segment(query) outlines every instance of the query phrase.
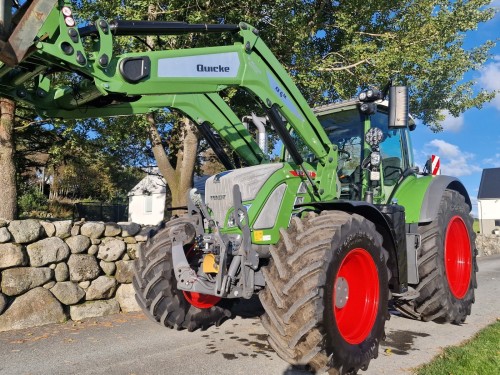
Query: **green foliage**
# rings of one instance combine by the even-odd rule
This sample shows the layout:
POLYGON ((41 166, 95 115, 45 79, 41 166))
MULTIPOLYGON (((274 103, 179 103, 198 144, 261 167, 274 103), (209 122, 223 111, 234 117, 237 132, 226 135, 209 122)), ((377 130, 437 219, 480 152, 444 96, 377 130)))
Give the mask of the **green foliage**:
MULTIPOLYGON (((493 42, 489 41, 468 50, 463 47, 465 34, 476 29, 478 25, 491 19, 496 12, 489 6, 490 0, 451 0, 373 1, 355 0, 342 2, 317 0, 296 2, 287 0, 246 2, 229 0, 197 2, 180 0, 123 2, 118 0, 81 2, 80 15, 83 19, 94 19, 100 16, 108 18, 148 19, 148 6, 152 4, 157 7, 156 19, 194 23, 237 23, 244 20, 261 30, 260 35, 294 78, 312 106, 354 96, 361 87, 382 86, 392 77, 395 83, 409 85, 411 90, 411 113, 435 130, 440 130, 444 109, 456 116, 472 107, 481 107, 484 102, 491 100, 493 93, 482 90, 475 90, 473 81, 464 79, 464 73, 478 69, 486 60, 493 42)), ((181 48, 229 43, 230 35, 197 35, 158 37, 154 43, 161 49, 181 48)), ((133 51, 146 49, 144 43, 132 37, 123 38, 119 50, 133 51)))
POLYGON ((58 149, 56 155, 52 158, 50 171, 53 177, 51 188, 51 198, 60 197, 75 198, 89 198, 96 200, 109 202, 114 201, 126 201, 128 191, 140 181, 144 174, 135 168, 123 165, 119 157, 97 148, 90 139, 80 145, 69 142, 63 147, 58 149))
POLYGON ((54 199, 49 201, 48 213, 52 219, 73 219, 74 205, 75 201, 69 200, 64 198, 62 199, 54 199))
POLYGON ((498 374, 500 371, 500 358, 499 354, 500 342, 500 322, 496 322, 483 330, 471 340, 462 346, 446 348, 443 353, 430 363, 420 368, 416 373, 419 375, 428 375, 459 374, 482 375, 498 374))
POLYGON ((46 196, 35 187, 31 187, 27 189, 26 188, 18 198, 18 205, 20 213, 31 213, 34 211, 46 211, 48 207, 48 200, 46 196))

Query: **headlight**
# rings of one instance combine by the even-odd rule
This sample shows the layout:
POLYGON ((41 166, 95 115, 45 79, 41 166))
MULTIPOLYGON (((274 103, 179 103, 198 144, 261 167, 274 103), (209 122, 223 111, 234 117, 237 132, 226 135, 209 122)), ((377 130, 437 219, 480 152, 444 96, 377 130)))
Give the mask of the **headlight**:
POLYGON ((373 167, 377 167, 380 165, 381 159, 380 153, 376 151, 375 151, 371 153, 371 158, 370 162, 373 167))
POLYGON ((365 140, 371 147, 375 147, 379 145, 383 140, 384 139, 384 135, 381 129, 375 127, 369 129, 365 136, 365 140))
MULTIPOLYGON (((227 224, 228 227, 234 227, 237 225, 234 217, 235 213, 235 211, 231 212, 228 219, 227 224)), ((245 218, 245 214, 241 211, 238 211, 238 214, 240 223, 242 223, 243 222, 245 218)))
POLYGON ((361 112, 367 115, 370 115, 376 113, 377 109, 377 107, 376 103, 366 102, 360 104, 359 108, 361 112))
POLYGON ((70 17, 72 16, 72 12, 71 8, 70 8, 66 6, 63 6, 61 10, 62 14, 66 17, 70 17))

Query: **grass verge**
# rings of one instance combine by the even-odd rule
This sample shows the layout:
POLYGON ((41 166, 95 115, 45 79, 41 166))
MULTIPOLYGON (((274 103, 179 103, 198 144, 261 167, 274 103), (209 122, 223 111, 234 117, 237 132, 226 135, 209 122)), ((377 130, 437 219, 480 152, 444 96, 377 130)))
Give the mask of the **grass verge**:
POLYGON ((419 375, 493 375, 500 374, 500 321, 499 321, 487 327, 474 336, 471 340, 458 347, 451 347, 447 348, 437 357, 431 362, 417 369, 415 373, 419 375))
POLYGON ((479 221, 478 219, 474 219, 473 225, 473 229, 475 233, 479 233, 480 231, 480 226, 479 221))

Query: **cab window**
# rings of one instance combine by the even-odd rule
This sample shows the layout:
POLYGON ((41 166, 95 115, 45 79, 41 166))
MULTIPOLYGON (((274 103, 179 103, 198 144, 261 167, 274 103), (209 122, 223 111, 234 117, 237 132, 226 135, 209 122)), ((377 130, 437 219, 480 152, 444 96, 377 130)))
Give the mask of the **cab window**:
POLYGON ((404 142, 403 133, 407 129, 388 129, 388 114, 379 110, 377 113, 371 116, 371 126, 381 129, 384 135, 384 139, 380 145, 381 156, 382 160, 381 162, 383 179, 384 186, 394 186, 397 182, 404 170, 408 167, 406 164, 406 159, 403 146, 404 142))
POLYGON ((345 110, 325 115, 319 118, 320 122, 332 143, 338 146, 339 154, 339 171, 344 175, 352 175, 358 170, 361 163, 363 144, 363 128, 364 116, 360 114, 357 108, 353 107, 352 109, 345 110))

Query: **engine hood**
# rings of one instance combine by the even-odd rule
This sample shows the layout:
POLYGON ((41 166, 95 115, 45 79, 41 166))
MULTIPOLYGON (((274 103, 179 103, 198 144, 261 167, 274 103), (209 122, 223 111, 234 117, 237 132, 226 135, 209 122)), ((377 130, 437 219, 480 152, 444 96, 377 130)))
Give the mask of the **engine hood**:
POLYGON ((243 201, 253 200, 267 180, 277 171, 284 167, 282 163, 274 163, 255 166, 222 172, 209 178, 206 182, 205 187, 205 204, 212 210, 212 214, 214 218, 221 226, 225 226, 224 220, 228 212, 233 206, 233 189, 234 185, 238 184, 240 189, 243 201))

